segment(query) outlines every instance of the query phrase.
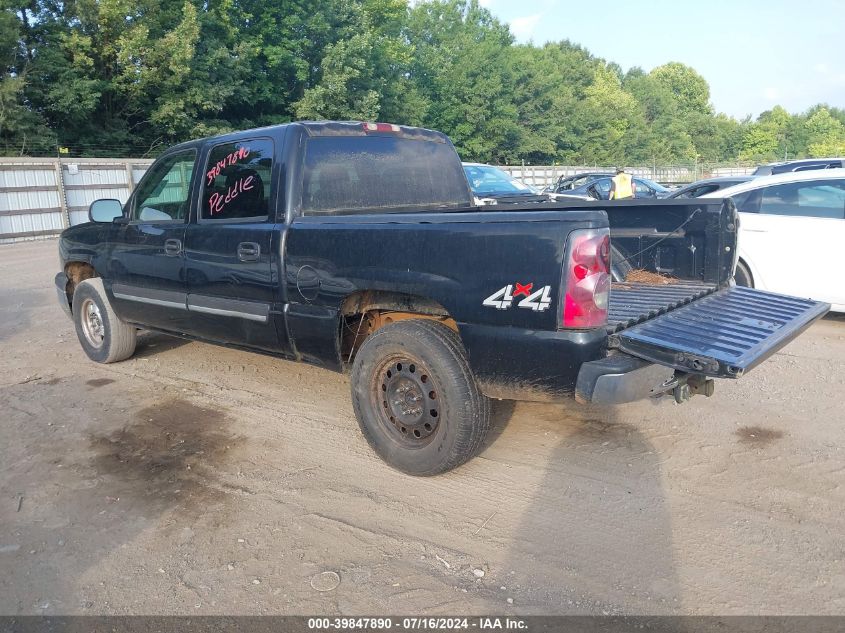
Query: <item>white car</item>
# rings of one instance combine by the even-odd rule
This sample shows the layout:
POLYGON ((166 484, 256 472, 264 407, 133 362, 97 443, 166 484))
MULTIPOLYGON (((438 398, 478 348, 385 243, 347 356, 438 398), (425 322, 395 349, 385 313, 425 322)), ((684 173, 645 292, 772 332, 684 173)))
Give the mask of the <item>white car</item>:
POLYGON ((740 217, 739 251, 735 277, 737 284, 832 303, 832 311, 845 312, 845 169, 794 172, 762 177, 708 194, 701 198, 733 198, 740 217))

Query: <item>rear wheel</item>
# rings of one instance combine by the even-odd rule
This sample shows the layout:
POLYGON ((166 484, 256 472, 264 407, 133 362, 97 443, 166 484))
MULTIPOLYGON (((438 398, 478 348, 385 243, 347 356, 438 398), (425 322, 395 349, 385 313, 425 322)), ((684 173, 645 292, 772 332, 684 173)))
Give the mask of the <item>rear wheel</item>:
POLYGON ((109 302, 101 278, 91 278, 81 282, 75 289, 72 304, 73 318, 78 338, 83 349, 91 360, 101 363, 112 363, 129 358, 135 351, 137 336, 136 328, 124 322, 116 315, 109 302))
POLYGON ((753 288, 754 287, 753 278, 746 264, 739 260, 737 263, 734 277, 736 285, 753 288))
POLYGON ((377 454, 393 467, 412 475, 434 475, 453 469, 473 457, 481 447, 490 425, 490 402, 479 391, 456 332, 432 320, 411 319, 384 326, 369 337, 356 355, 351 376, 353 405, 363 434, 377 454))

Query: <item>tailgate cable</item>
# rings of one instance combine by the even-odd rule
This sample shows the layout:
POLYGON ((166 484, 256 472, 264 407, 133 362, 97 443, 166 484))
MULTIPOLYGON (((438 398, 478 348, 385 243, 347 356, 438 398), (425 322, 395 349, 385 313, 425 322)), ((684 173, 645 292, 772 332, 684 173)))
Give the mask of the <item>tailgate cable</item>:
POLYGON ((688 218, 677 227, 663 237, 640 251, 622 260, 622 262, 628 262, 637 257, 671 237, 686 226, 702 209, 697 208, 688 218))

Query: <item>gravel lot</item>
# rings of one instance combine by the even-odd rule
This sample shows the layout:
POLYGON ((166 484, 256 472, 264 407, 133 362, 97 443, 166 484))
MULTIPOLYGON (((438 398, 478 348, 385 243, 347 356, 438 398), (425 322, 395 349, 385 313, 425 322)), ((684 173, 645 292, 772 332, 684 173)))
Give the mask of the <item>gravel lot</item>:
POLYGON ((372 454, 354 422, 346 376, 262 356, 144 333, 134 359, 105 367, 89 362, 79 347, 72 325, 57 306, 52 279, 58 265, 55 240, 0 246, 0 614, 603 614, 845 614, 845 406, 845 318, 828 317, 740 382, 719 381, 714 398, 699 397, 681 407, 669 401, 608 408, 497 403, 495 433, 481 457, 449 475, 420 480, 392 471, 372 454))

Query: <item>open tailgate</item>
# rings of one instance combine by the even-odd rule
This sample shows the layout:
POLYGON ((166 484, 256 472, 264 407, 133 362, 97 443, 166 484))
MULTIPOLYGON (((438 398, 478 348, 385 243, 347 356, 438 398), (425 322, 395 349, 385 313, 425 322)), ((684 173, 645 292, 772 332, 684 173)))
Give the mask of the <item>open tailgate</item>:
POLYGON ((763 361, 796 337, 829 310, 829 304, 742 287, 729 287, 610 336, 610 345, 627 353, 677 370, 725 378, 737 378, 763 361))

